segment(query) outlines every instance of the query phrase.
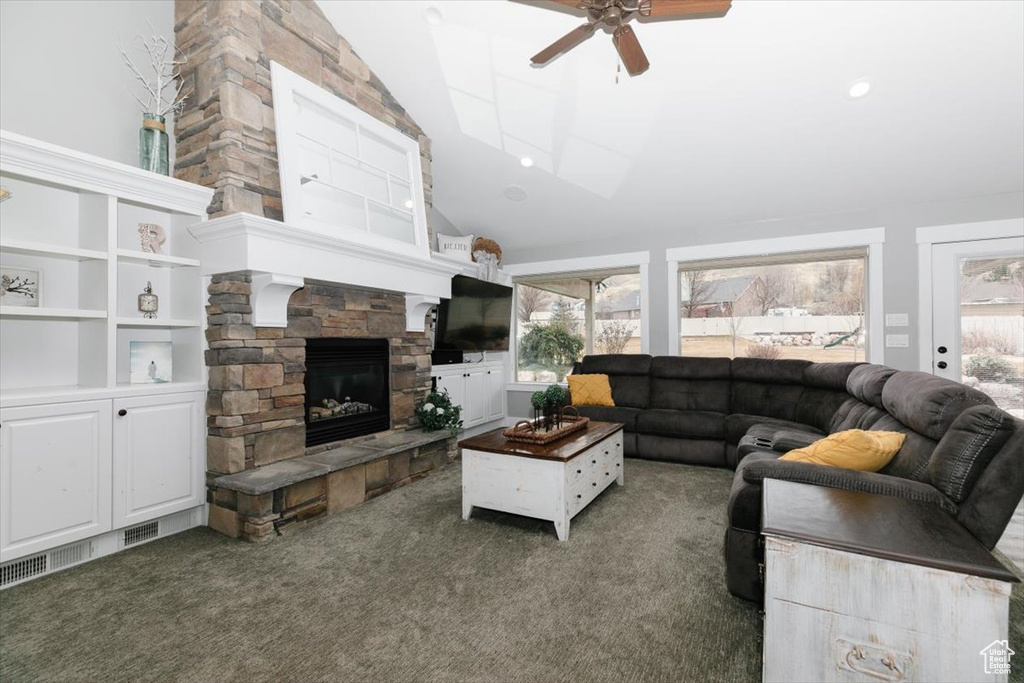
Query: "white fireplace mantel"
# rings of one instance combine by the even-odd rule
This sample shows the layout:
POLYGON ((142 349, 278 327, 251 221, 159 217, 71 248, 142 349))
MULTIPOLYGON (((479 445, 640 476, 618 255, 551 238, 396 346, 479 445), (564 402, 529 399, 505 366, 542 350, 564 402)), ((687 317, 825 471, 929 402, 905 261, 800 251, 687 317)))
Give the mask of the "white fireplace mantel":
POLYGON ((209 275, 246 270, 253 271, 252 303, 254 325, 283 328, 287 323, 287 301, 292 292, 302 287, 305 279, 323 280, 358 287, 405 293, 406 299, 407 331, 424 331, 425 316, 430 307, 451 296, 451 277, 463 271, 459 265, 385 251, 251 214, 238 213, 194 225, 188 230, 202 244, 202 272, 209 275))

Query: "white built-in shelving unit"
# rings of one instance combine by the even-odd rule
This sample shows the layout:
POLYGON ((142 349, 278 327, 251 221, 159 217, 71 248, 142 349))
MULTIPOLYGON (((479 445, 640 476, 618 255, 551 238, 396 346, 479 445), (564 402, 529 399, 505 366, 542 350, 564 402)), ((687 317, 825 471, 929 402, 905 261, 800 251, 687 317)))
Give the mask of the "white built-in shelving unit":
POLYGON ((0 183, 12 196, 0 205, 0 265, 40 272, 38 307, 0 305, 0 587, 27 577, 58 549, 67 557, 89 558, 128 545, 128 534, 115 543, 100 536, 140 522, 159 521, 158 533, 200 523, 204 498, 205 442, 204 285, 198 245, 186 228, 204 219, 213 190, 0 130, 0 183), (129 349, 132 341, 171 341, 173 381, 157 384, 131 384, 129 349), (138 224, 160 224, 166 235, 161 254, 142 252, 138 224), (149 281, 160 300, 156 319, 146 319, 137 309, 137 298, 149 281), (25 570, 17 561, 25 556, 34 563, 25 570))

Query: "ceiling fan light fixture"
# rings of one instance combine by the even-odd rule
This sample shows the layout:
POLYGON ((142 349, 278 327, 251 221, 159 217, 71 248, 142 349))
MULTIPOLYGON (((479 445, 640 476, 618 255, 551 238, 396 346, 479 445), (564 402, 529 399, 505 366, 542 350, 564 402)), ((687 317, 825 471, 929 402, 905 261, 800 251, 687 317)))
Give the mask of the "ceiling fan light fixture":
POLYGON ((434 26, 440 25, 442 23, 443 19, 442 15, 439 9, 433 6, 425 8, 424 12, 427 23, 434 26))
POLYGON ((855 81, 850 84, 848 90, 848 97, 851 99, 858 99, 864 97, 870 92, 871 84, 869 80, 861 78, 855 81))
POLYGON ((524 156, 520 158, 520 163, 523 167, 528 168, 532 167, 534 164, 533 158, 524 156))

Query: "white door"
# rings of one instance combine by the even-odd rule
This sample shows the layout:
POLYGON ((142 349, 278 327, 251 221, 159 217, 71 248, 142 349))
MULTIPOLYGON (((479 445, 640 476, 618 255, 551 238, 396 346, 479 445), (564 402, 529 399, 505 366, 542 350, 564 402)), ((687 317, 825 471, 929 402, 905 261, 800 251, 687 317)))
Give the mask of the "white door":
POLYGON ((487 369, 487 392, 488 402, 487 419, 488 421, 504 418, 504 403, 505 387, 503 366, 492 367, 487 369))
POLYGON ((204 392, 193 392, 114 400, 113 459, 113 519, 115 529, 197 506, 204 502, 205 443, 204 406, 204 392))
POLYGON ((484 422, 489 406, 487 393, 489 388, 485 369, 475 369, 466 373, 465 382, 466 387, 465 402, 463 409, 463 418, 467 428, 484 422))
MULTIPOLYGON (((1004 238, 932 245, 933 294, 932 367, 935 374, 971 385, 989 395, 999 407, 1018 417, 1024 417, 1024 384, 1020 381, 1024 372, 1024 238, 1004 238)), ((1024 501, 1021 502, 997 547, 1024 570, 1024 501)))
POLYGON ((0 411, 0 563, 105 532, 111 530, 111 401, 90 401, 63 404, 4 409, 0 411))
POLYGON ((932 245, 933 296, 932 365, 934 374, 969 384, 991 396, 998 406, 1019 417, 1024 417, 1024 393, 1019 379, 1024 371, 1024 238, 1009 238, 932 245))

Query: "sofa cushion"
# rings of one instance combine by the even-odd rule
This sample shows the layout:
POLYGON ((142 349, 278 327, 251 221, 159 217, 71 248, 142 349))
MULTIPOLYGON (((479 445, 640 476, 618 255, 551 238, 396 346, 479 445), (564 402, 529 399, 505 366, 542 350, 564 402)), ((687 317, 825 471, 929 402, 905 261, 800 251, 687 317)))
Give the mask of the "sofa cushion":
POLYGON ((723 439, 725 414, 720 412, 686 410, 648 409, 641 412, 637 419, 636 431, 641 434, 650 434, 681 438, 712 438, 723 439))
POLYGON ((625 432, 632 432, 636 431, 637 417, 642 410, 635 408, 624 407, 618 406, 613 407, 595 406, 576 406, 581 416, 584 416, 597 421, 623 423, 625 432))
POLYGON ((803 385, 804 372, 807 367, 811 365, 811 361, 788 359, 777 360, 739 357, 732 360, 732 379, 752 382, 780 384, 803 385))
POLYGON ((880 409, 854 398, 847 398, 834 414, 828 429, 829 432, 836 432, 848 429, 869 429, 879 420, 887 415, 884 410, 880 409))
POLYGON ((983 393, 956 382, 923 372, 903 371, 896 373, 886 382, 882 392, 882 404, 889 414, 911 429, 934 440, 939 440, 960 413, 967 408, 976 405, 993 405, 992 399, 983 393))
POLYGON ((805 387, 797 402, 793 416, 794 421, 812 426, 822 431, 829 432, 835 415, 842 405, 850 399, 845 389, 841 390, 813 387, 805 387))
POLYGON ((1018 426, 1012 416, 997 408, 990 406, 975 406, 966 409, 956 418, 934 450, 927 469, 927 478, 929 482, 958 504, 965 500, 983 471, 1011 437, 1018 426))
POLYGON ((882 391, 887 381, 898 371, 894 369, 878 365, 862 365, 853 369, 847 379, 847 392, 862 402, 880 409, 883 409, 882 398, 882 391))
POLYGON ((648 408, 650 396, 650 376, 651 356, 643 354, 607 354, 601 355, 585 356, 580 363, 581 374, 607 374, 611 383, 613 400, 616 406, 639 408, 648 408))
POLYGON ((608 375, 602 374, 571 374, 566 378, 569 386, 572 405, 576 406, 587 405, 611 407, 615 405, 613 399, 608 375))
POLYGON ((731 360, 721 358, 655 357, 652 361, 651 372, 651 393, 650 406, 656 408, 682 410, 705 410, 724 413, 730 412, 730 378, 731 360))
POLYGON ((791 421, 764 417, 765 416, 739 413, 735 413, 726 416, 724 422, 724 433, 726 442, 736 445, 752 426, 762 424, 774 426, 778 429, 791 429, 824 435, 821 431, 809 426, 791 421))
POLYGON ((792 450, 781 456, 780 460, 833 466, 857 471, 876 472, 890 462, 904 442, 907 435, 897 432, 868 431, 855 429, 835 433, 806 446, 792 450))
POLYGON ((755 415, 795 422, 796 407, 805 388, 799 385, 776 384, 734 380, 731 389, 730 412, 755 415))
POLYGON ((822 363, 813 363, 805 368, 803 374, 803 386, 842 391, 845 395, 847 392, 847 382, 850 374, 855 368, 865 365, 865 363, 849 362, 826 362, 822 363))
POLYGON ((925 481, 927 477, 927 468, 937 442, 916 432, 889 415, 884 415, 871 426, 871 430, 894 431, 905 434, 907 438, 900 450, 889 464, 879 472, 917 481, 925 481))

